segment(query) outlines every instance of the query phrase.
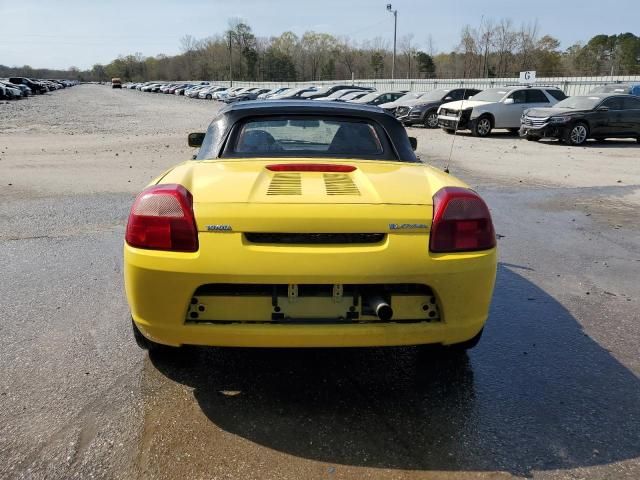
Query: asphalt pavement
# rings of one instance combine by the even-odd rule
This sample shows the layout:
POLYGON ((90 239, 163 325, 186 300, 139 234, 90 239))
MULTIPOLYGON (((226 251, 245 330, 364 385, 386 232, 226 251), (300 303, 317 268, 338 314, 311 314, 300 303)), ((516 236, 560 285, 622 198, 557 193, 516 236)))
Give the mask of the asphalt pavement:
MULTIPOLYGON (((549 187, 496 181, 463 171, 452 171, 480 191, 491 207, 499 239, 500 263, 491 314, 480 345, 465 356, 453 358, 412 348, 277 350, 186 348, 174 357, 146 355, 133 341, 122 283, 122 247, 124 226, 134 192, 159 166, 149 163, 132 182, 104 190, 85 187, 94 180, 95 170, 76 172, 77 187, 56 192, 37 182, 12 185, 3 161, 16 162, 17 132, 0 132, 0 412, 0 478, 47 478, 412 479, 525 478, 548 479, 640 479, 640 308, 640 238, 637 212, 607 210, 615 198, 638 189, 638 184, 609 187, 549 187)), ((91 101, 112 106, 110 115, 96 114, 95 122, 117 122, 119 116, 159 127, 139 134, 141 145, 162 145, 164 162, 170 164, 173 145, 190 130, 198 130, 215 110, 214 103, 86 86, 62 92, 57 98, 33 98, 22 109, 91 93, 91 101), (184 131, 173 131, 165 118, 154 120, 154 104, 184 117, 184 131)), ((73 127, 56 148, 73 150, 79 135, 99 135, 104 145, 118 146, 120 132, 80 132, 73 127)), ((100 160, 102 175, 117 167, 100 160)), ((429 154, 428 141, 421 142, 423 158, 429 154)), ((28 168, 38 169, 37 156, 32 156, 28 168)))

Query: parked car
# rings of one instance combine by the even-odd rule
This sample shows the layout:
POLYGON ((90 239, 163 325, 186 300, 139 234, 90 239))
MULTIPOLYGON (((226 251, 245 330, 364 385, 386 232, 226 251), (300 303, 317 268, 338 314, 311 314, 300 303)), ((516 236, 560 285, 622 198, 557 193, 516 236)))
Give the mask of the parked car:
POLYGON ((258 99, 267 99, 271 97, 272 96, 277 95, 284 92, 285 91, 290 90, 290 87, 277 87, 279 88, 275 88, 268 92, 262 94, 258 96, 258 99))
POLYGON ((218 112, 206 133, 190 133, 189 146, 200 147, 196 160, 176 165, 137 196, 129 214, 124 243, 124 285, 131 313, 134 338, 141 347, 172 353, 170 346, 190 345, 261 347, 350 347, 437 344, 450 351, 463 351, 477 345, 489 312, 497 265, 496 237, 489 210, 482 198, 463 182, 420 161, 413 152, 416 143, 397 120, 377 107, 341 103, 298 101, 237 103, 218 112))
POLYGON ((378 105, 389 113, 394 114, 397 107, 405 105, 406 103, 419 98, 425 94, 425 92, 407 92, 401 97, 392 102, 378 105))
POLYGON ((120 78, 112 78, 111 83, 112 89, 122 89, 122 82, 120 78))
POLYGON ((590 93, 591 94, 609 93, 628 94, 640 96, 640 83, 634 84, 613 83, 600 86, 593 89, 590 93))
POLYGON ((171 84, 166 84, 161 87, 160 89, 160 93, 169 94, 170 89, 177 85, 174 83, 169 83, 171 84))
POLYGON ((480 90, 467 88, 456 88, 452 89, 439 89, 433 90, 424 94, 418 99, 405 102, 405 104, 397 108, 394 115, 406 126, 420 124, 427 128, 438 128, 438 109, 442 104, 462 100, 466 100, 480 92, 480 90))
POLYGON ((198 98, 203 99, 211 100, 216 92, 219 92, 227 90, 227 87, 215 86, 211 86, 201 90, 198 94, 198 98))
POLYGON ((213 99, 216 100, 220 101, 232 94, 243 89, 245 87, 232 87, 223 91, 215 92, 213 95, 213 99))
POLYGON ((241 87, 241 88, 232 92, 223 99, 221 100, 227 103, 231 103, 237 101, 239 97, 259 90, 259 87, 241 87))
POLYGON ((362 90, 346 89, 342 89, 336 91, 329 95, 322 97, 315 98, 312 100, 321 101, 335 101, 348 94, 356 92, 362 92, 362 90))
POLYGON ((552 106, 567 97, 563 92, 555 87, 513 86, 503 87, 486 89, 467 100, 444 103, 438 110, 438 125, 448 133, 452 133, 456 130, 470 129, 474 136, 485 137, 489 135, 493 129, 507 129, 514 134, 520 130, 520 119, 525 109, 537 107, 545 107, 552 106))
POLYGON ((24 97, 25 98, 33 94, 31 89, 27 86, 23 84, 15 84, 5 80, 0 80, 0 83, 3 84, 7 88, 20 90, 20 97, 24 97))
POLYGON ((232 97, 228 97, 225 101, 227 103, 233 103, 239 101, 248 101, 257 99, 260 94, 267 93, 272 89, 260 88, 251 89, 236 95, 232 97))
POLYGON ((23 84, 30 88, 33 92, 39 94, 46 93, 49 89, 41 83, 31 79, 24 77, 11 77, 7 80, 13 84, 23 84))
POLYGON ((336 91, 341 90, 349 89, 354 90, 373 91, 374 89, 370 87, 366 87, 354 85, 334 85, 322 87, 311 92, 306 92, 300 96, 304 99, 313 99, 330 95, 336 91))
POLYGON ((22 92, 18 86, 13 84, 9 82, 0 82, 4 89, 4 97, 10 100, 20 99, 24 96, 22 92))
POLYGON ((375 92, 375 91, 356 99, 349 100, 349 102, 359 104, 373 105, 375 106, 393 101, 403 96, 405 92, 397 91, 389 91, 375 92))
POLYGON ((348 102, 351 100, 358 99, 372 92, 368 91, 356 91, 344 95, 336 99, 335 101, 340 102, 348 102))
POLYGON ((318 88, 311 86, 308 87, 293 88, 276 95, 269 97, 269 100, 295 100, 302 99, 303 94, 316 91, 318 88))
POLYGON ((583 96, 570 97, 558 103, 553 108, 533 108, 526 111, 522 117, 521 122, 520 135, 528 140, 536 140, 547 137, 557 138, 571 145, 583 145, 590 137, 600 141, 609 138, 634 138, 640 143, 640 97, 632 95, 623 95, 616 93, 602 93, 583 96))
POLYGON ((184 94, 186 97, 193 98, 197 98, 200 91, 206 88, 208 88, 208 86, 204 85, 195 85, 197 86, 192 86, 192 87, 185 90, 184 94))
POLYGON ((154 90, 155 89, 159 89, 162 85, 163 84, 153 83, 149 83, 141 87, 141 91, 146 92, 150 92, 154 90))
POLYGON ((185 95, 185 92, 189 89, 193 87, 193 85, 191 84, 183 84, 183 85, 176 88, 174 92, 175 95, 185 95))

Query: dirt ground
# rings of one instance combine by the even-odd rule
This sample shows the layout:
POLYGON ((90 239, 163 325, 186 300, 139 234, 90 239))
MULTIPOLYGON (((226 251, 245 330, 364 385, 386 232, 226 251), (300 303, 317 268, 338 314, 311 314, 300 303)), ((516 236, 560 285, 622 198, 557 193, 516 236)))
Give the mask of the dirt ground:
POLYGON ((84 85, 20 101, 0 103, 0 272, 0 478, 80 478, 475 479, 640 479, 640 328, 638 324, 640 241, 640 145, 632 141, 609 141, 576 148, 549 141, 534 143, 500 132, 486 139, 409 127, 422 159, 465 180, 488 200, 499 237, 500 264, 491 314, 481 344, 455 365, 442 358, 423 357, 413 348, 389 349, 289 351, 248 351, 241 349, 194 349, 175 363, 141 352, 133 342, 122 284, 122 239, 133 196, 162 171, 196 153, 186 143, 188 132, 204 131, 219 107, 217 102, 84 85))

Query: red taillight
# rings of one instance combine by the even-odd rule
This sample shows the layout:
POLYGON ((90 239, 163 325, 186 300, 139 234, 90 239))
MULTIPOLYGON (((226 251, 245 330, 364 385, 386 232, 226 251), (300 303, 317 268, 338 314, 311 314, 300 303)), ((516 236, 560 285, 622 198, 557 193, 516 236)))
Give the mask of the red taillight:
POLYGON ((271 171, 282 172, 331 172, 346 173, 356 171, 356 166, 337 164, 333 164, 303 163, 302 164, 296 163, 288 163, 286 164, 277 164, 267 165, 266 168, 271 171))
POLYGON ((496 240, 495 233, 488 207, 478 194, 471 190, 458 187, 444 187, 433 196, 434 206, 434 214, 430 237, 430 251, 438 253, 486 250, 496 246, 496 240))
POLYGON ((151 186, 140 193, 132 206, 128 221, 125 238, 127 243, 133 247, 156 250, 163 250, 187 252, 193 252, 198 250, 198 240, 197 231, 192 204, 192 194, 181 185, 173 184, 151 186))

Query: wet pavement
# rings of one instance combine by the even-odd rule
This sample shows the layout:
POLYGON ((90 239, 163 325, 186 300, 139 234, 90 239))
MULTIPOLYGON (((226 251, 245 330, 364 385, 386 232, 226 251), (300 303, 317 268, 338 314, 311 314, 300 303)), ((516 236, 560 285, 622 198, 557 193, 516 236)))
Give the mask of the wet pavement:
POLYGON ((490 318, 479 346, 468 354, 454 358, 416 348, 271 350, 187 348, 172 359, 139 351, 133 342, 122 286, 121 255, 123 227, 132 196, 129 192, 18 196, 0 196, 0 336, 0 478, 91 478, 421 479, 520 478, 553 479, 640 479, 640 281, 640 218, 637 212, 617 208, 615 199, 639 185, 579 189, 500 184, 453 170, 482 193, 490 205, 499 236, 500 265, 490 318))
POLYGON ((638 371, 637 274, 640 251, 625 250, 631 231, 606 232, 589 230, 590 217, 571 211, 551 213, 529 207, 550 194, 534 190, 523 192, 482 190, 491 205, 500 239, 501 259, 491 316, 480 345, 464 357, 452 358, 414 348, 289 351, 191 348, 179 361, 151 357, 144 376, 154 405, 146 410, 145 435, 147 447, 138 458, 141 471, 152 474, 208 471, 214 477, 236 470, 239 478, 259 470, 264 478, 495 478, 491 472, 502 472, 505 476, 545 478, 637 478, 640 473, 640 382, 631 367, 638 371), (181 460, 166 466, 153 461, 170 454, 181 460), (193 413, 169 423, 162 420, 185 410, 193 413), (605 267, 594 254, 608 248, 605 267))

